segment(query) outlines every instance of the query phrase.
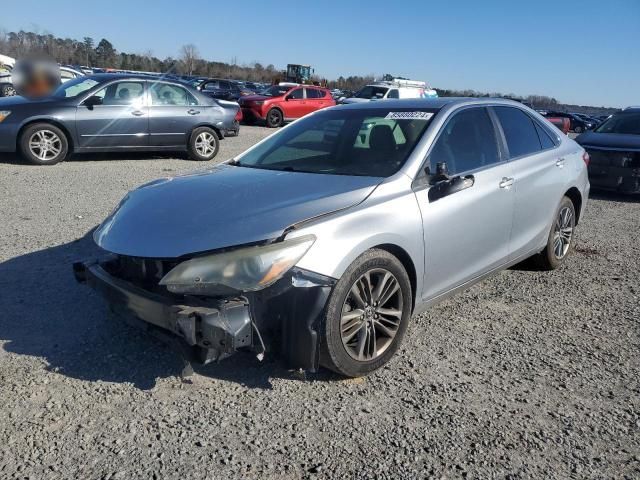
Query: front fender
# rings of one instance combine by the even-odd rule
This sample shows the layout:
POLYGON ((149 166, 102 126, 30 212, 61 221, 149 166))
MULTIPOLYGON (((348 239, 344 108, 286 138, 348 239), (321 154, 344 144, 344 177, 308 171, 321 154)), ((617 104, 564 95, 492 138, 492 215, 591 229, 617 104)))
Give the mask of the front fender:
POLYGON ((411 259, 416 275, 416 291, 421 293, 424 273, 424 248, 422 219, 415 195, 409 188, 402 193, 394 191, 398 185, 382 184, 372 194, 369 198, 359 205, 318 220, 314 223, 293 231, 287 238, 291 238, 303 235, 312 234, 316 236, 316 242, 298 263, 298 267, 337 279, 341 278, 345 271, 356 258, 369 249, 383 245, 391 245, 405 251, 411 259))

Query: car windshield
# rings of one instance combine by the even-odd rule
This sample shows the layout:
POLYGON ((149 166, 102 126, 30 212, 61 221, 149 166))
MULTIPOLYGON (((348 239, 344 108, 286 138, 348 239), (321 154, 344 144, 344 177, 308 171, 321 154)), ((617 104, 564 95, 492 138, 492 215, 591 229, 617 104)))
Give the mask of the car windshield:
POLYGON ((374 99, 378 99, 383 98, 389 89, 389 88, 385 87, 371 86, 365 86, 355 94, 355 98, 374 99))
POLYGON ((92 78, 80 77, 69 81, 59 86, 52 94, 52 96, 60 98, 71 98, 76 97, 96 86, 99 82, 92 78))
POLYGON ((624 112, 613 115, 595 130, 595 132, 602 133, 625 134, 640 135, 640 111, 636 111, 634 112, 624 112))
POLYGON ((402 167, 425 131, 437 109, 408 109, 359 109, 327 110, 302 118, 266 140, 237 159, 233 164, 243 167, 322 174, 386 177, 393 175, 402 167))
POLYGON ((260 92, 260 95, 275 97, 273 96, 279 96, 283 95, 289 91, 289 90, 294 87, 288 86, 282 86, 274 85, 260 92))

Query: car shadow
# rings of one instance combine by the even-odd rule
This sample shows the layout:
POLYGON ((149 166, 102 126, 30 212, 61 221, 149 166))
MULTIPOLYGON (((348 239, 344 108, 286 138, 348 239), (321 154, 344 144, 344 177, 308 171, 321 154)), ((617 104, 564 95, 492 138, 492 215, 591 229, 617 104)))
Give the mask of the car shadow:
MULTIPOLYGON (((71 154, 64 162, 90 162, 106 160, 108 161, 127 160, 146 160, 179 159, 189 160, 187 153, 180 151, 174 152, 99 152, 93 153, 71 154)), ((33 165, 25 161, 16 153, 0 153, 0 163, 14 165, 22 165, 26 167, 38 167, 37 165, 33 165)))
MULTIPOLYGON (((84 237, 72 242, 19 256, 0 263, 0 338, 4 351, 44 359, 47 369, 65 376, 82 380, 128 383, 145 390, 153 388, 158 379, 181 376, 186 363, 178 351, 150 335, 129 325, 110 311, 105 301, 88 287, 77 284, 72 272, 72 262, 100 256, 89 231, 84 237)), ((269 356, 261 363, 251 353, 238 353, 231 359, 204 366, 194 366, 196 373, 208 377, 239 383, 249 388, 270 389, 274 378, 297 380, 336 380, 340 378, 328 372, 321 372, 310 377, 286 369, 274 354, 269 356)))

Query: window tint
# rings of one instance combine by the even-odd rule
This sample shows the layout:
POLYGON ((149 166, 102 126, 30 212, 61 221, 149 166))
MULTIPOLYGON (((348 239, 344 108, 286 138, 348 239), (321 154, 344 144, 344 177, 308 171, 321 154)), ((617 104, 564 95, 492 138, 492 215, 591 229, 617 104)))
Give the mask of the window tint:
POLYGON ((103 105, 141 105, 144 91, 144 86, 142 82, 120 82, 112 84, 96 93, 95 95, 103 98, 103 105))
POLYGON ((219 81, 219 88, 225 90, 229 90, 231 89, 231 85, 229 82, 225 81, 219 81))
POLYGON ((537 131, 542 148, 544 150, 555 147, 555 143, 550 136, 543 127, 541 127, 538 123, 534 121, 534 124, 537 131))
POLYGON ((392 99, 398 99, 399 97, 399 92, 397 89, 393 89, 391 90, 390 90, 387 96, 387 98, 392 99))
POLYGON ((541 150, 541 143, 532 119, 521 110, 513 107, 493 107, 496 113, 504 131, 510 156, 512 158, 534 153, 541 150))
POLYGON ((173 85, 160 83, 156 83, 151 86, 150 91, 152 105, 175 105, 177 106, 198 105, 195 99, 188 91, 181 87, 173 85))
POLYGON ((289 94, 288 98, 291 99, 302 99, 303 97, 303 89, 298 89, 294 90, 289 94))
POLYGON ((320 91, 321 90, 308 88, 306 90, 307 98, 311 99, 315 99, 324 97, 324 92, 320 91))
POLYGON ((456 174, 498 163, 500 160, 494 126, 485 108, 470 108, 457 113, 446 123, 429 156, 429 165, 432 173, 436 171, 436 164, 445 162, 450 173, 456 174))

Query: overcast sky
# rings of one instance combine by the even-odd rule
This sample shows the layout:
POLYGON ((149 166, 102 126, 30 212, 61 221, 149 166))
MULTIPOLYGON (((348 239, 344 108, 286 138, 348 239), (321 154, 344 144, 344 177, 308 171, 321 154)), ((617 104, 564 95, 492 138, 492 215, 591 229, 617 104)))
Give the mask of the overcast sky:
POLYGON ((426 81, 434 87, 508 93, 549 95, 565 103, 620 107, 640 103, 640 0, 561 0, 509 1, 503 0, 465 1, 386 1, 348 2, 342 1, 288 2, 254 1, 230 2, 122 1, 94 2, 21 0, 8 2, 2 9, 0 28, 7 31, 30 30, 79 39, 86 36, 109 39, 119 51, 140 53, 150 51, 158 57, 177 56, 182 44, 195 43, 203 59, 249 63, 256 61, 283 69, 287 63, 311 64, 319 75, 329 78, 341 76, 389 73, 426 81))

